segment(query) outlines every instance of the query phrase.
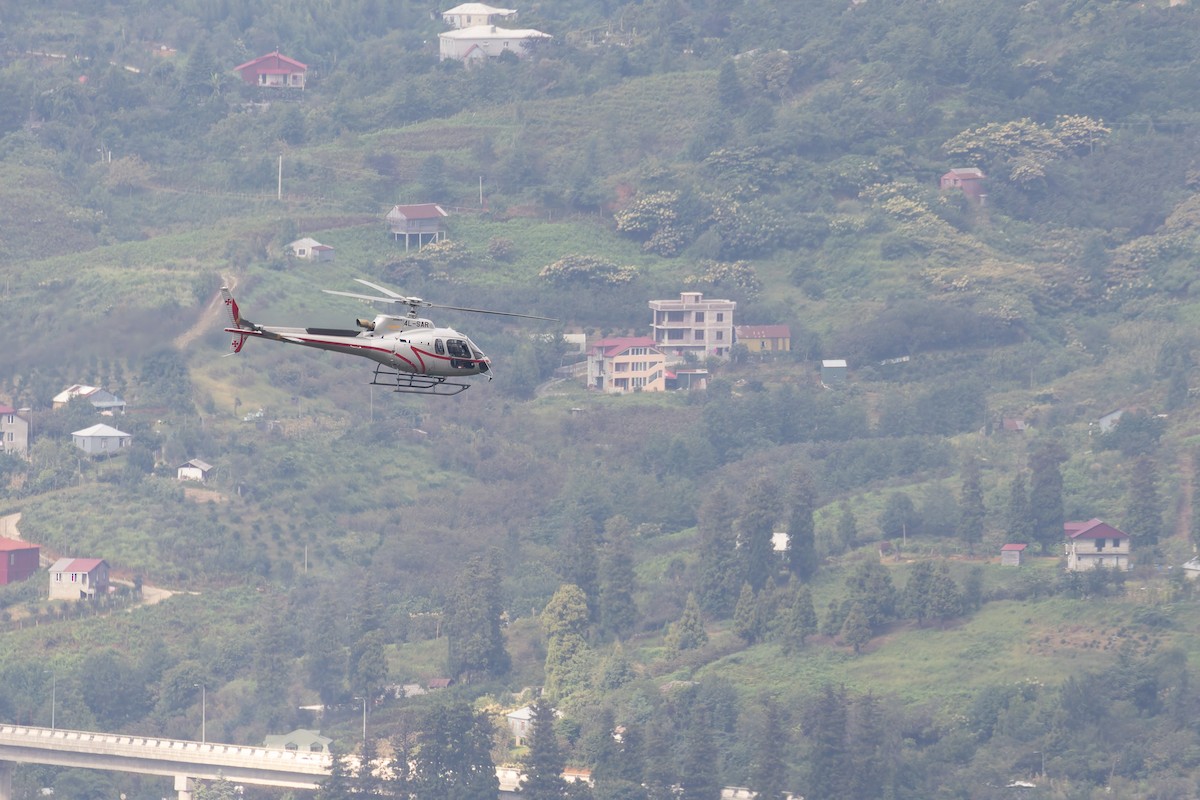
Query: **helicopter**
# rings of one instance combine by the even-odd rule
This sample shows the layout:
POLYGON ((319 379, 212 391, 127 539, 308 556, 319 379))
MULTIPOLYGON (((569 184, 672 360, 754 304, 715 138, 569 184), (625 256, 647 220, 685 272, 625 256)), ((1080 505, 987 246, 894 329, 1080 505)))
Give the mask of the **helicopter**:
POLYGON ((239 353, 248 338, 259 338, 365 357, 377 363, 370 385, 386 386, 397 392, 438 396, 454 396, 469 388, 470 384, 457 379, 478 375, 493 377, 490 360, 466 335, 418 316, 418 309, 435 308, 557 322, 549 317, 436 304, 417 297, 406 296, 360 278, 353 279, 380 294, 376 295, 323 289, 324 293, 408 308, 407 314, 379 313, 372 319, 356 318, 357 330, 310 327, 289 327, 257 324, 241 316, 239 307, 228 286, 222 286, 221 291, 231 324, 223 330, 233 335, 230 356, 239 353))

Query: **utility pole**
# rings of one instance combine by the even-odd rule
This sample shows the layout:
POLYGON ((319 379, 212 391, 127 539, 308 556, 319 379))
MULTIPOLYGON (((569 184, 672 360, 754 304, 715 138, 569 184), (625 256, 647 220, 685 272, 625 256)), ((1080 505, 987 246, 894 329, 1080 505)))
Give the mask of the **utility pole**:
POLYGON ((277 199, 281 201, 282 199, 282 155, 281 153, 278 159, 277 184, 277 199))

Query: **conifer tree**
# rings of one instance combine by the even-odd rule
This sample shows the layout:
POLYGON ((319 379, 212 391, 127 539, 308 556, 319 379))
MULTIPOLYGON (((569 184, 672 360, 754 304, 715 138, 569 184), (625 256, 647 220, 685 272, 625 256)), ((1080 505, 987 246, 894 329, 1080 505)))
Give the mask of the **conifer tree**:
POLYGON ((752 644, 758 640, 761 634, 761 629, 758 600, 749 583, 744 583, 734 612, 733 623, 734 633, 744 640, 747 644, 752 644))
POLYGON ((842 798, 853 796, 848 793, 850 775, 849 762, 850 755, 847 744, 848 726, 848 704, 844 688, 837 688, 827 683, 807 707, 802 722, 802 729, 809 743, 807 764, 808 773, 802 793, 805 797, 824 798, 842 798))
POLYGON ((693 702, 683 737, 679 781, 682 796, 691 800, 721 800, 721 786, 718 770, 718 755, 713 736, 713 725, 710 715, 702 704, 693 702))
POLYGON ((959 517, 957 527, 957 537, 967 544, 969 552, 973 552, 974 546, 982 540, 985 512, 979 462, 972 456, 968 456, 964 463, 961 476, 962 484, 959 505, 959 517))
POLYGON ((1163 528, 1162 511, 1158 490, 1157 471, 1155 461, 1147 456, 1141 456, 1135 463, 1129 482, 1129 492, 1127 501, 1125 529, 1137 547, 1157 546, 1163 528))
POLYGON ((593 655, 584 636, 588 623, 588 610, 585 596, 580 588, 571 584, 563 584, 555 593, 543 611, 540 620, 547 639, 547 650, 544 668, 546 677, 544 688, 547 696, 553 699, 561 699, 586 686, 591 679, 593 655))
POLYGON ((1023 471, 1018 471, 1014 476, 1011 483, 1008 506, 1005 521, 1009 540, 1017 543, 1032 544, 1034 540, 1032 534, 1032 515, 1027 494, 1025 476, 1023 471))
POLYGON ((411 784, 413 800, 494 800, 500 788, 491 753, 491 724, 486 714, 474 711, 466 701, 453 700, 434 706, 425 716, 418 735, 416 751, 413 755, 411 784))
POLYGON ((815 575, 819 564, 815 545, 814 506, 814 492, 810 478, 806 473, 797 477, 793 491, 792 505, 787 525, 788 541, 788 566, 794 576, 803 581, 807 581, 815 575))
POLYGON ((855 603, 851 607, 843 625, 840 635, 843 642, 851 646, 856 654, 860 653, 863 646, 871 640, 872 630, 866 613, 863 609, 861 603, 855 603))
POLYGON ((837 538, 843 549, 850 550, 858 545, 858 531, 857 520, 849 504, 843 501, 839 516, 837 528, 837 538))
POLYGON ((785 653, 791 653, 804 647, 807 637, 816 633, 818 629, 818 622, 813 603, 811 592, 807 586, 801 585, 794 591, 791 603, 784 613, 784 623, 780 632, 781 643, 785 653))
POLYGON ((769 699, 764 702, 763 712, 752 741, 749 788, 756 793, 758 798, 782 798, 785 789, 786 773, 785 753, 787 748, 786 731, 782 723, 782 714, 777 704, 769 699))
POLYGON ((745 580, 756 593, 763 588, 774 571, 773 533, 778 510, 778 490, 774 482, 763 475, 751 481, 744 496, 736 526, 738 535, 738 545, 743 558, 745 580))
POLYGON ((630 532, 628 520, 622 516, 610 518, 606 525, 604 546, 601 553, 599 595, 599 621, 601 630, 607 637, 620 637, 632 632, 638 617, 635 599, 636 579, 630 545, 630 532))
POLYGON ((700 603, 705 612, 717 618, 727 618, 733 611, 745 573, 739 562, 736 532, 734 526, 736 508, 732 498, 724 487, 718 486, 701 504, 698 514, 698 525, 700 536, 699 560, 702 565, 699 584, 696 591, 700 603))
POLYGON ((694 594, 689 593, 681 618, 671 628, 668 638, 668 644, 675 653, 702 647, 708 642, 708 636, 703 623, 699 606, 694 594))
POLYGON ((497 676, 508 672, 510 663, 500 626, 502 607, 500 592, 500 576, 493 557, 487 560, 475 555, 470 559, 456 581, 447 611, 445 628, 448 641, 449 669, 452 675, 468 679, 475 674, 497 676))
POLYGON ((1032 473, 1029 499, 1032 537, 1040 545, 1042 553, 1048 553, 1051 547, 1062 541, 1064 517, 1062 490, 1063 486, 1060 464, 1068 458, 1062 447, 1056 442, 1049 442, 1034 453, 1030 459, 1032 473))
POLYGON ((520 793, 531 800, 560 800, 568 795, 566 783, 562 776, 565 761, 555 728, 555 713, 549 702, 542 698, 534 702, 528 753, 523 763, 525 775, 520 784, 520 793))

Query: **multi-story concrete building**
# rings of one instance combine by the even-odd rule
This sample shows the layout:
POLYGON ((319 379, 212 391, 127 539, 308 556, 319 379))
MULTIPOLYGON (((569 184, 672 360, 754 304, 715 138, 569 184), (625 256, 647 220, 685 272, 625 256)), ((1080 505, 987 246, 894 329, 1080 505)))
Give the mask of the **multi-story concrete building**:
POLYGON ((30 415, 28 409, 17 410, 9 406, 0 405, 0 452, 13 453, 24 456, 28 456, 30 433, 30 415))
POLYGON ((610 393, 624 393, 636 391, 665 392, 665 356, 655 345, 654 340, 648 337, 623 337, 606 339, 595 342, 588 351, 587 366, 587 387, 610 393))
POLYGON ((652 311, 652 334, 655 345, 668 355, 681 357, 690 353, 701 360, 709 355, 726 359, 734 342, 733 317, 737 302, 725 299, 704 299, 702 292, 682 292, 678 300, 649 300, 649 306, 652 311))

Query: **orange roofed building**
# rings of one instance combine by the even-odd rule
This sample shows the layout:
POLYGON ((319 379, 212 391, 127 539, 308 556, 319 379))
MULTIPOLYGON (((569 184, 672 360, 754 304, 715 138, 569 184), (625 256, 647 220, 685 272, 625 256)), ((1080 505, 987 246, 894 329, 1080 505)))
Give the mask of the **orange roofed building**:
POLYGON ((621 394, 636 391, 663 392, 666 387, 665 355, 650 337, 621 337, 604 339, 596 342, 589 348, 587 356, 587 387, 609 393, 621 394))
POLYGON ((234 68, 246 84, 267 88, 286 88, 305 89, 307 65, 279 53, 276 51, 247 62, 234 68))
POLYGON ((1098 519, 1092 519, 1086 522, 1076 521, 1063 523, 1066 540, 1067 570, 1075 572, 1085 571, 1102 567, 1110 569, 1129 570, 1131 566, 1130 558, 1131 544, 1129 535, 1098 519))

